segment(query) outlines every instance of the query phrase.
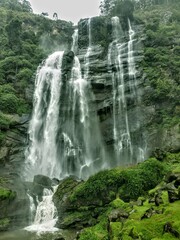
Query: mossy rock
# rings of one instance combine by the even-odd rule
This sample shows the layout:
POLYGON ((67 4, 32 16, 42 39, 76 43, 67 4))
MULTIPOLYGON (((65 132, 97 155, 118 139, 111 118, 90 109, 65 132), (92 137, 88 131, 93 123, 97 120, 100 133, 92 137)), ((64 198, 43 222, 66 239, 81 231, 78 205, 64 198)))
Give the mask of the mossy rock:
POLYGON ((108 232, 108 223, 107 219, 103 214, 99 220, 100 222, 96 225, 92 227, 87 228, 85 229, 80 233, 79 240, 107 240, 109 239, 108 232))
POLYGON ((16 193, 11 190, 6 188, 0 187, 0 201, 5 200, 7 199, 12 200, 16 197, 16 193))
POLYGON ((73 228, 77 229, 81 229, 85 226, 89 226, 97 224, 96 223, 96 219, 92 217, 92 215, 90 211, 79 211, 81 212, 75 211, 77 212, 68 213, 63 219, 63 221, 60 221, 59 225, 58 226, 62 229, 73 228))
POLYGON ((0 231, 6 231, 8 229, 10 222, 9 218, 3 218, 5 219, 0 219, 0 231))
POLYGON ((152 158, 136 166, 129 168, 123 170, 118 168, 110 170, 105 170, 96 174, 92 176, 85 182, 76 187, 70 197, 70 200, 73 204, 81 206, 93 205, 96 206, 102 206, 109 203, 115 199, 116 199, 116 194, 119 193, 120 198, 125 201, 136 200, 139 196, 143 195, 147 191, 154 187, 159 183, 160 183, 164 175, 168 170, 164 164, 160 162, 153 158, 152 158))

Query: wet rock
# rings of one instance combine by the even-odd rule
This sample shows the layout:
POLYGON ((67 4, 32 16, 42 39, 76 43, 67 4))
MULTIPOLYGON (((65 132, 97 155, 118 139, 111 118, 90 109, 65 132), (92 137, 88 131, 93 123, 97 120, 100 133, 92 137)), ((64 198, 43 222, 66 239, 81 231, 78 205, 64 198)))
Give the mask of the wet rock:
MULTIPOLYGON (((29 217, 29 200, 26 194, 26 188, 23 182, 20 177, 16 174, 10 175, 12 176, 7 175, 1 176, 0 190, 0 221, 3 220, 3 226, 7 228, 8 229, 14 229, 18 227, 23 227, 27 225, 28 225, 29 217)), ((4 230, 2 229, 4 228, 0 229, 0 230, 4 230)))
POLYGON ((60 182, 60 180, 56 178, 53 178, 52 181, 52 186, 57 186, 60 182))
POLYGON ((155 205, 158 206, 163 203, 163 200, 160 193, 157 193, 155 196, 155 205))
POLYGON ((180 185, 180 176, 175 180, 174 185, 177 189, 180 185))
POLYGON ((173 182, 171 182, 169 183, 164 185, 161 189, 161 190, 172 191, 176 190, 176 189, 173 182))
POLYGON ((51 188, 52 183, 51 179, 49 177, 42 175, 35 175, 33 181, 33 185, 31 189, 29 189, 30 191, 31 196, 38 196, 38 200, 41 201, 42 201, 43 192, 45 188, 48 189, 52 190, 52 186, 51 188))
POLYGON ((157 157, 155 158, 161 161, 163 160, 166 155, 166 153, 163 149, 157 148, 156 148, 153 155, 155 156, 153 157, 157 157))
POLYGON ((180 174, 178 173, 172 173, 168 175, 167 176, 165 180, 165 182, 170 183, 178 179, 179 177, 180 179, 180 174))
POLYGON ((177 192, 178 191, 172 190, 168 190, 168 199, 170 203, 172 203, 178 200, 180 200, 179 195, 177 192))
POLYGON ((65 52, 63 56, 62 65, 62 79, 64 82, 71 78, 71 71, 73 66, 74 56, 74 52, 72 51, 68 51, 70 52, 65 52))
POLYGON ((39 184, 46 188, 51 188, 52 181, 49 177, 42 175, 36 175, 35 177, 34 175, 33 183, 39 184))
POLYGON ((164 209, 160 210, 155 210, 152 206, 150 209, 146 210, 146 211, 142 217, 141 216, 141 220, 147 218, 151 218, 152 215, 158 214, 162 214, 164 211, 164 209))
POLYGON ((128 218, 129 216, 129 214, 125 211, 122 209, 113 209, 109 215, 108 218, 110 222, 113 222, 122 221, 128 218))
POLYGON ((170 222, 168 222, 164 225, 163 232, 163 233, 168 232, 166 233, 171 233, 173 235, 177 238, 179 239, 180 237, 180 233, 176 230, 175 230, 170 222))
POLYGON ((143 206, 143 205, 146 200, 145 198, 141 197, 139 197, 136 203, 138 207, 139 206, 143 206))

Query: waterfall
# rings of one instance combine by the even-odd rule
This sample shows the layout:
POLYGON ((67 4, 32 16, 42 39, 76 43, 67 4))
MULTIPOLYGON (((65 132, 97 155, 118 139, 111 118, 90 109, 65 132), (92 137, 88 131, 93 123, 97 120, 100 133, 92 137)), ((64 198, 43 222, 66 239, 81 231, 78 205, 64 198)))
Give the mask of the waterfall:
MULTIPOLYGON (((135 54, 134 50, 133 45, 135 41, 135 32, 132 28, 130 20, 128 19, 129 32, 128 51, 128 70, 129 84, 129 88, 131 93, 131 97, 134 101, 134 102, 138 107, 138 105, 140 102, 141 101, 140 96, 138 93, 138 87, 137 76, 136 78, 137 72, 135 62, 135 54)), ((136 156, 137 161, 140 162, 145 160, 145 148, 146 148, 142 142, 142 136, 139 140, 139 145, 134 153, 136 156)), ((134 120, 133 118, 134 124, 138 130, 140 127, 139 114, 137 111, 135 115, 134 116, 134 120)))
MULTIPOLYGON (((63 56, 63 52, 56 52, 49 56, 42 66, 40 66, 37 72, 35 84, 34 101, 34 107, 32 117, 29 128, 29 134, 30 144, 28 149, 26 152, 25 171, 24 178, 31 181, 36 174, 42 174, 51 177, 59 177, 59 163, 57 157, 57 146, 56 142, 57 138, 57 134, 59 113, 59 105, 62 83, 62 73, 61 69, 63 56)), ((29 194, 31 214, 32 219, 36 211, 34 220, 32 225, 24 229, 30 231, 42 232, 47 231, 54 231, 58 230, 54 226, 57 220, 55 217, 55 207, 52 201, 53 194, 54 192, 44 188, 43 196, 43 200, 39 202, 36 209, 32 198, 29 194)))
POLYGON ((73 41, 72 48, 71 46, 71 51, 72 51, 76 54, 77 53, 78 43, 78 29, 75 29, 75 30, 72 37, 73 41))
POLYGON ((132 96, 134 99, 138 100, 137 89, 137 83, 136 74, 137 72, 135 66, 135 61, 134 57, 133 44, 135 40, 134 37, 135 33, 132 29, 130 20, 128 18, 129 33, 128 50, 128 70, 129 80, 129 85, 132 96))
POLYGON ((122 39, 122 31, 118 17, 112 17, 111 22, 112 20, 113 34, 113 42, 110 44, 108 54, 108 63, 111 74, 112 79, 113 93, 113 128, 114 144, 117 160, 117 164, 122 160, 128 163, 132 163, 132 157, 133 151, 130 133, 129 126, 126 100, 125 93, 125 77, 124 62, 126 55, 127 48, 126 44, 122 42, 121 37, 122 39))
POLYGON ((128 42, 124 40, 125 33, 122 30, 120 22, 118 17, 112 17, 111 21, 112 23, 112 34, 113 40, 109 46, 108 53, 108 61, 109 71, 111 75, 112 82, 113 114, 113 128, 114 146, 116 157, 116 164, 134 164, 132 163, 143 161, 145 157, 145 145, 141 131, 140 115, 141 115, 140 107, 139 106, 141 101, 140 96, 138 90, 138 86, 136 64, 136 59, 137 53, 134 49, 135 39, 135 32, 132 28, 130 20, 128 20, 128 27, 129 25, 128 34, 129 38, 128 42))
POLYGON ((29 128, 29 134, 30 144, 29 148, 26 153, 25 172, 25 178, 30 180, 33 179, 34 175, 41 174, 51 177, 59 178, 59 168, 58 170, 59 163, 57 160, 57 144, 56 144, 58 120, 59 116, 59 103, 62 83, 61 78, 61 69, 63 54, 63 52, 55 52, 54 54, 50 55, 42 66, 38 69, 35 83, 34 102, 34 106, 33 113, 29 128))
MULTIPOLYGON (((45 188, 43 192, 43 199, 42 201, 38 203, 35 216, 34 221, 32 225, 25 228, 25 230, 35 232, 51 232, 59 230, 53 226, 55 225, 55 224, 57 220, 57 211, 52 200, 53 191, 45 188)), ((32 204, 31 207, 33 204, 32 202, 32 204)))
MULTIPOLYGON (((34 176, 39 174, 48 176, 50 178, 62 179, 70 175, 85 179, 105 167, 104 160, 106 156, 99 128, 97 115, 90 111, 90 102, 95 100, 88 80, 89 72, 89 56, 91 51, 90 20, 89 21, 89 46, 85 58, 85 75, 82 79, 81 66, 78 56, 75 56, 70 79, 63 80, 63 66, 64 52, 56 52, 50 55, 39 68, 36 76, 34 98, 34 107, 31 121, 29 127, 29 146, 26 152, 25 170, 24 177, 27 180, 32 180, 34 176)), ((25 229, 29 231, 54 231, 58 230, 54 226, 57 220, 56 215, 56 211, 52 199, 54 191, 44 189, 42 201, 38 203, 33 224, 25 229)), ((71 50, 77 50, 78 31, 76 29, 73 38, 73 42, 71 50)), ((32 211, 34 211, 34 203, 29 195, 32 211)))
POLYGON ((92 51, 92 40, 91 25, 91 18, 89 18, 88 21, 88 35, 89 43, 87 51, 85 55, 84 62, 84 79, 87 80, 89 76, 89 71, 90 59, 90 55, 92 51))

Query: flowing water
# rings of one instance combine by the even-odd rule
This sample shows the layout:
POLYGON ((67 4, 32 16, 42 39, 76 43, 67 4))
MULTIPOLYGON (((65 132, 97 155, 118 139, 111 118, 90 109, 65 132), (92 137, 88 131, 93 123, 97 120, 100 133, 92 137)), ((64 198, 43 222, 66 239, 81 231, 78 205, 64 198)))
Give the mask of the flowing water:
MULTIPOLYGON (((90 19, 88 23, 89 35, 89 46, 84 61, 85 70, 84 73, 84 78, 82 78, 80 61, 76 55, 74 58, 74 63, 71 72, 71 78, 64 81, 62 79, 62 65, 64 52, 56 52, 49 56, 38 70, 35 84, 34 103, 34 108, 29 128, 29 138, 30 142, 29 147, 26 152, 25 175, 25 179, 32 181, 35 175, 40 174, 53 178, 62 179, 70 175, 74 175, 80 178, 86 179, 91 175, 105 167, 104 162, 105 156, 105 152, 100 133, 97 116, 90 111, 90 102, 95 99, 88 81, 89 73, 89 59, 91 52, 91 23, 90 19)), ((56 211, 52 199, 54 192, 44 188, 43 200, 38 203, 34 220, 32 225, 25 228, 26 230, 39 232, 50 231, 57 231, 57 228, 54 227, 57 220, 56 215, 56 211)), ((77 44, 78 32, 76 29, 73 38, 73 44, 71 50, 77 51, 77 44)), ((29 196, 31 207, 31 214, 33 217, 34 211, 34 204, 31 196, 29 196)))
POLYGON ((114 124, 113 128, 114 142, 114 146, 118 163, 122 160, 127 162, 125 163, 132 163, 132 159, 133 151, 130 133, 129 126, 128 118, 127 107, 125 92, 125 78, 124 61, 126 57, 127 46, 122 40, 122 31, 118 16, 112 18, 113 36, 113 42, 109 45, 108 59, 108 63, 110 70, 112 79, 113 93, 113 120, 114 124))
POLYGON ((136 51, 134 50, 135 40, 135 32, 132 28, 130 20, 128 20, 128 25, 129 29, 128 34, 129 39, 128 42, 123 39, 125 35, 123 31, 118 17, 112 17, 111 21, 113 30, 113 40, 109 46, 108 59, 109 71, 111 75, 113 90, 112 88, 113 100, 113 126, 114 146, 116 157, 116 164, 134 164, 135 162, 144 161, 144 147, 141 134, 136 134, 141 131, 140 129, 140 122, 139 118, 141 114, 138 108, 138 104, 140 104, 140 98, 138 90, 138 86, 136 64, 136 51), (132 103, 137 107, 132 111, 132 106, 130 110, 128 101, 132 103), (134 138, 134 134, 139 137, 134 138), (133 131, 137 133, 132 133, 133 131))
MULTIPOLYGON (((106 159, 106 154, 99 126, 99 121, 97 115, 90 109, 95 100, 91 87, 90 82, 91 73, 90 69, 91 57, 93 53, 92 34, 91 23, 92 19, 90 18, 87 24, 88 28, 89 42, 86 53, 84 57, 84 70, 82 76, 80 60, 76 55, 78 52, 78 30, 75 30, 73 37, 73 43, 71 49, 75 54, 70 78, 65 81, 63 78, 63 62, 64 52, 61 51, 51 54, 38 69, 35 83, 34 102, 34 107, 32 117, 29 128, 29 147, 26 152, 25 175, 25 180, 32 181, 35 175, 40 174, 53 178, 62 179, 68 176, 73 175, 79 178, 87 179, 91 175, 105 168, 112 166, 106 159)), ((112 92, 113 100, 113 127, 114 147, 116 158, 116 166, 122 164, 130 164, 134 163, 134 157, 140 161, 144 160, 144 149, 139 140, 134 142, 131 131, 132 125, 139 130, 140 124, 138 117, 138 110, 133 117, 133 124, 130 124, 128 104, 128 98, 137 104, 141 101, 138 94, 138 86, 134 46, 135 38, 135 34, 129 20, 129 42, 125 41, 123 32, 118 17, 113 17, 112 20, 113 35, 112 33, 113 40, 109 46, 108 55, 108 64, 113 86, 112 92)), ((43 200, 35 207, 33 199, 29 194, 31 207, 30 212, 33 224, 25 229, 29 231, 58 231, 54 226, 57 220, 56 213, 52 198, 54 192, 44 188, 43 200)))

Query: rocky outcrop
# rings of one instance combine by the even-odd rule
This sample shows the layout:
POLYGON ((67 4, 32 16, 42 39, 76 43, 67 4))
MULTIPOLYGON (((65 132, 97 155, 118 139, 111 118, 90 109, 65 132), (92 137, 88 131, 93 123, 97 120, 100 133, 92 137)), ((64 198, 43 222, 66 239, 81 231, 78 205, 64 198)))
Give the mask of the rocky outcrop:
MULTIPOLYGON (((180 149, 179 142, 180 137, 179 132, 179 123, 171 126, 162 126, 162 121, 158 122, 159 111, 160 111, 164 108, 171 108, 168 103, 157 102, 156 105, 149 104, 143 99, 147 98, 152 99, 153 91, 150 85, 148 87, 148 81, 141 68, 143 57, 143 44, 145 36, 143 34, 143 26, 136 23, 132 27, 135 32, 135 39, 133 43, 133 52, 135 61, 136 75, 136 82, 138 101, 134 101, 129 90, 130 81, 127 77, 127 54, 123 61, 124 69, 126 74, 125 79, 125 92, 127 104, 127 114, 130 130, 132 144, 135 150, 139 148, 138 142, 142 142, 140 151, 144 154, 143 158, 145 159, 151 155, 152 155, 156 148, 159 148, 168 151, 176 152, 180 149)), ((92 89, 94 93, 95 99, 91 99, 92 104, 91 111, 95 111, 99 116, 102 135, 109 152, 113 153, 114 140, 113 131, 113 96, 112 75, 112 71, 115 71, 115 68, 110 69, 108 62, 108 49, 113 40, 112 35, 112 26, 111 19, 106 17, 96 17, 91 19, 91 38, 92 42, 91 51, 89 59, 90 60, 89 69, 89 80, 91 83, 92 89)), ((88 45, 88 19, 83 19, 78 24, 79 35, 78 44, 79 47, 78 52, 78 56, 80 60, 83 74, 84 68, 84 57, 87 51, 88 45)), ((121 41, 128 43, 129 39, 128 32, 124 31, 121 41)), ((137 159, 137 161, 141 161, 141 159, 137 159)))
POLYGON ((27 133, 28 116, 18 117, 16 115, 15 119, 6 132, 5 140, 4 139, 0 148, 0 226, 1 224, 0 231, 25 226, 28 224, 29 218, 29 200, 26 193, 26 187, 21 177, 22 175, 22 169, 24 161, 24 155, 26 143, 27 133))
MULTIPOLYGON (((163 164, 154 159, 152 159, 141 164, 134 169, 127 169, 123 171, 119 169, 108 170, 100 172, 95 175, 90 177, 86 182, 80 181, 72 176, 61 181, 56 192, 52 198, 57 209, 59 218, 57 223, 57 227, 65 229, 82 229, 89 226, 93 226, 98 223, 98 218, 106 211, 109 204, 119 196, 127 202, 134 199, 136 200, 140 194, 143 194, 152 187, 155 187, 157 182, 161 181, 165 170, 163 164), (143 172, 146 168, 146 174, 143 172)), ((129 216, 130 207, 128 211, 121 209, 109 212, 108 219, 113 222, 118 221, 124 222, 129 216)))

